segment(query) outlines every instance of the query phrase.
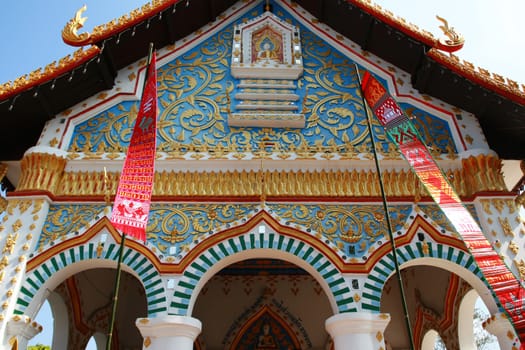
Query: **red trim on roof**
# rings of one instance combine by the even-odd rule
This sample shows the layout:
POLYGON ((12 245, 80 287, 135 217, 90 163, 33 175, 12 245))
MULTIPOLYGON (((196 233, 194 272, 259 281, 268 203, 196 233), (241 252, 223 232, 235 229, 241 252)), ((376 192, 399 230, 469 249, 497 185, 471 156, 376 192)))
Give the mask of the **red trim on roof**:
POLYGON ((422 32, 415 31, 413 27, 412 27, 406 23, 401 21, 390 15, 380 8, 371 6, 371 3, 364 0, 347 0, 347 2, 358 7, 364 11, 370 14, 376 18, 384 22, 388 25, 414 38, 431 47, 435 47, 437 44, 437 40, 430 33, 426 34, 422 32))
POLYGON ((504 81, 499 83, 490 76, 485 76, 479 73, 458 61, 442 53, 435 49, 432 49, 426 54, 431 58, 438 63, 481 86, 493 91, 513 101, 522 105, 525 105, 525 93, 517 89, 512 89, 509 84, 504 81))
POLYGON ((64 63, 59 62, 55 70, 48 73, 44 70, 38 78, 31 80, 31 74, 22 76, 16 80, 14 84, 16 85, 17 80, 24 78, 25 83, 21 82, 17 87, 10 88, 10 83, 4 84, 5 91, 0 91, 0 100, 4 100, 44 83, 56 78, 71 71, 97 56, 101 50, 96 46, 92 46, 80 53, 81 57, 77 58, 74 53, 72 58, 64 63))

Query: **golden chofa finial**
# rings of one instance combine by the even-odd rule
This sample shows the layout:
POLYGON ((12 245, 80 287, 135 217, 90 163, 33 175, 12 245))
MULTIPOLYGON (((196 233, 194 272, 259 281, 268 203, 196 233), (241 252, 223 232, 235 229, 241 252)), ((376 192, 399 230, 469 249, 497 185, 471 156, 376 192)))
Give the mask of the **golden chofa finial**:
POLYGON ((74 46, 82 46, 90 43, 91 36, 90 33, 85 32, 85 33, 78 34, 78 30, 82 28, 84 24, 88 17, 82 17, 83 12, 87 11, 87 6, 85 5, 76 11, 75 17, 70 20, 65 26, 62 31, 62 38, 65 43, 74 46))
POLYGON ((436 15, 436 18, 444 24, 439 27, 443 32, 446 37, 439 38, 437 44, 438 49, 449 53, 454 52, 462 48, 465 41, 462 35, 456 32, 454 28, 449 26, 448 21, 441 17, 436 15))

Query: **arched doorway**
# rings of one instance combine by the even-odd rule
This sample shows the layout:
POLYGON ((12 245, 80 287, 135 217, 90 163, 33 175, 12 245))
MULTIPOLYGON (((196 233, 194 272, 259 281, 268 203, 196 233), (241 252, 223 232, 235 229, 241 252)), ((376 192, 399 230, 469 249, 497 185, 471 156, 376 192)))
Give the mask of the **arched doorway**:
MULTIPOLYGON (((472 328, 473 304, 469 308, 469 321, 463 323, 461 310, 466 308, 464 304, 471 296, 473 288, 465 279, 450 271, 436 266, 411 264, 401 270, 405 295, 415 347, 423 349, 433 345, 437 336, 441 337, 443 344, 449 349, 471 348, 474 343, 472 328), (461 326, 465 327, 468 322, 470 326, 470 332, 461 331, 461 326), (460 337, 468 337, 468 339, 461 339, 460 337)), ((392 319, 385 331, 385 340, 390 348, 410 348, 397 276, 393 274, 385 283, 381 299, 381 312, 389 313, 392 319)))
POLYGON ((331 339, 325 330, 324 323, 334 312, 322 287, 309 273, 297 266, 284 260, 264 258, 253 258, 231 264, 222 269, 206 282, 198 295, 192 315, 202 322, 202 332, 198 339, 199 344, 214 349, 258 349, 262 350, 281 349, 325 348, 331 339))
MULTIPOLYGON (((116 270, 109 268, 96 268, 78 272, 66 278, 51 291, 48 296, 53 314, 55 326, 53 327, 53 319, 50 318, 42 323, 44 328, 54 327, 53 337, 53 344, 65 349, 85 349, 91 338, 95 337, 98 349, 104 349, 105 341, 105 336, 108 332, 111 316, 116 270), (57 326, 57 321, 65 326, 57 326)), ((147 316, 147 302, 143 286, 137 278, 129 273, 122 271, 118 301, 118 306, 113 334, 112 349, 138 349, 142 348, 143 339, 135 325, 135 319, 147 316)))

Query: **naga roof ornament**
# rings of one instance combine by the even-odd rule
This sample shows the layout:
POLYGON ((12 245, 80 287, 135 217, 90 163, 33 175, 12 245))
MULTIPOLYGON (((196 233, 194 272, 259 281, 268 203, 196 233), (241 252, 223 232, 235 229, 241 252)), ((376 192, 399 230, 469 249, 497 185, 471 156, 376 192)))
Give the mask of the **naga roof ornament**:
POLYGON ((86 32, 78 34, 78 30, 82 28, 84 24, 88 17, 82 17, 83 12, 87 11, 87 6, 85 5, 76 11, 75 17, 68 21, 62 31, 62 38, 65 43, 74 46, 82 46, 90 43, 91 39, 91 34, 86 32))
POLYGON ((439 27, 445 36, 438 39, 437 43, 436 48, 443 51, 451 53, 459 50, 463 47, 465 40, 463 36, 455 31, 454 27, 450 27, 447 20, 441 17, 436 15, 436 18, 444 24, 439 27))
MULTIPOLYGON (((49 80, 69 70, 77 67, 100 53, 100 49, 95 44, 134 26, 154 15, 165 10, 171 6, 175 8, 182 0, 152 0, 141 7, 105 24, 94 27, 91 32, 78 33, 88 18, 83 16, 87 6, 80 8, 62 30, 62 37, 64 42, 72 46, 81 47, 87 45, 94 45, 84 50, 80 49, 71 56, 64 57, 58 64, 54 62, 42 69, 40 68, 15 80, 0 84, 0 100, 9 98, 32 87, 49 80)), ((519 103, 525 103, 525 85, 519 83, 490 72, 485 69, 475 67, 470 62, 462 61, 451 53, 463 48, 464 38, 448 25, 446 20, 438 16, 436 17, 444 24, 439 27, 443 30, 445 37, 437 39, 429 32, 419 28, 369 0, 347 0, 352 4, 358 7, 413 38, 431 47, 428 54, 431 58, 464 76, 519 103), (446 51, 450 56, 441 54, 446 51)), ((190 1, 186 0, 186 6, 190 1)))
MULTIPOLYGON (((128 14, 123 15, 117 19, 114 19, 103 25, 99 25, 94 28, 91 33, 78 33, 78 30, 82 28, 88 17, 82 17, 83 12, 88 8, 85 5, 76 12, 75 17, 68 21, 62 31, 62 38, 65 43, 72 46, 83 46, 89 44, 94 44, 108 38, 133 26, 153 16, 171 6, 174 6, 182 0, 152 0, 141 7, 133 10, 128 14)), ((189 3, 189 0, 186 1, 186 7, 189 3)))

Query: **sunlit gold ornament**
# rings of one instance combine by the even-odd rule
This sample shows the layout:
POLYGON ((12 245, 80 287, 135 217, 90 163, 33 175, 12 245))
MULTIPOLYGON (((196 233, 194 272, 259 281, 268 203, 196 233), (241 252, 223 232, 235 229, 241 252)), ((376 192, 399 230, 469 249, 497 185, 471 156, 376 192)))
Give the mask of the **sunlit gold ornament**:
POLYGON ((454 28, 449 26, 448 21, 443 18, 436 15, 436 18, 444 24, 439 26, 446 38, 438 38, 437 48, 443 51, 451 53, 457 51, 463 47, 465 41, 462 35, 456 32, 454 28))
POLYGON ((90 42, 91 36, 89 33, 83 33, 79 34, 77 31, 83 27, 87 17, 82 17, 82 14, 87 10, 87 6, 85 5, 75 12, 75 17, 70 20, 65 26, 62 31, 62 38, 65 43, 75 46, 82 46, 87 44, 90 42))
POLYGON ((4 253, 9 252, 7 253, 12 254, 18 238, 18 232, 16 235, 10 234, 7 236, 5 245, 2 252, 4 253))

